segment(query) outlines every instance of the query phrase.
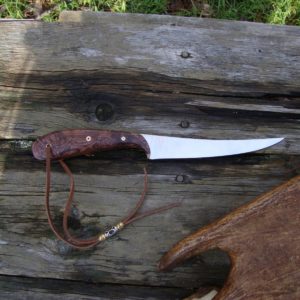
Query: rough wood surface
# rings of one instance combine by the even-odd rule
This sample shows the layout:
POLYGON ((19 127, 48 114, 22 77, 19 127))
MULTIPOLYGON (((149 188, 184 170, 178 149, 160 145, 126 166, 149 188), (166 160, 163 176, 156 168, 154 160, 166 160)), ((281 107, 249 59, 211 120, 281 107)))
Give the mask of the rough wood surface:
MULTIPOLYGON (((47 24, 39 22, 10 22, 0 23, 0 53, 0 273, 5 275, 43 277, 110 283, 161 286, 196 287, 207 284, 222 285, 229 268, 228 258, 221 252, 209 252, 194 261, 167 274, 157 272, 157 262, 161 256, 174 242, 298 173, 300 161, 300 126, 299 119, 300 97, 299 69, 300 28, 163 16, 153 16, 73 13, 65 16, 62 23, 47 24), (83 252, 73 251, 55 239, 48 226, 44 208, 44 164, 33 159, 30 149, 32 141, 43 134, 69 128, 124 130, 131 132, 205 138, 237 138, 286 137, 284 142, 254 154, 215 159, 149 162, 140 153, 124 150, 98 154, 92 158, 77 158, 67 163, 75 174, 77 207, 73 208, 72 227, 76 233, 87 237, 118 221, 135 203, 142 189, 143 165, 147 166, 150 184, 144 210, 180 200, 183 205, 164 214, 147 218, 128 227, 116 237, 92 251, 83 252), (264 112, 266 104, 272 108, 264 112), (195 274, 195 265, 199 272, 195 274)), ((52 202, 56 222, 61 222, 62 208, 68 193, 68 179, 58 165, 54 167, 52 202)))
POLYGON ((166 253, 160 261, 160 269, 167 269, 173 267, 186 260, 210 249, 218 248, 227 252, 231 259, 232 267, 226 283, 219 293, 213 298, 214 300, 245 299, 300 299, 300 288, 298 283, 300 279, 300 244, 299 229, 300 213, 299 209, 300 201, 300 175, 258 197, 248 204, 234 211, 217 221, 201 229, 179 242, 166 253))
POLYGON ((113 299, 136 300, 151 300, 155 299, 160 300, 179 300, 186 296, 190 291, 177 288, 158 288, 137 286, 109 284, 98 284, 79 282, 64 280, 45 279, 8 276, 0 276, 0 289, 2 299, 11 300, 20 299, 24 299, 41 300, 39 299, 52 300, 62 299, 71 300, 77 300, 81 299, 90 300, 109 300, 113 299))
MULTIPOLYGON (((226 275, 228 264, 227 258, 216 253, 211 253, 170 273, 161 273, 157 271, 157 263, 162 254, 175 242, 201 226, 210 222, 237 207, 295 174, 294 166, 300 163, 300 159, 296 157, 283 158, 275 156, 247 156, 197 161, 165 162, 150 162, 147 166, 150 184, 144 210, 179 201, 183 202, 182 206, 158 215, 147 218, 127 227, 120 234, 91 251, 74 251, 61 242, 57 241, 48 226, 44 205, 44 193, 45 175, 44 164, 35 160, 31 155, 1 155, 1 178, 0 211, 1 245, 0 249, 2 274, 107 282, 169 286, 196 287, 199 283, 221 284, 226 275), (197 275, 194 271, 195 265, 200 270, 197 275)), ((136 202, 143 187, 143 173, 142 168, 146 163, 142 158, 128 157, 124 155, 122 159, 102 157, 69 160, 68 163, 75 176, 76 187, 75 200, 78 207, 73 209, 71 225, 76 234, 87 237, 104 230, 124 217, 136 202)), ((68 192, 68 179, 58 165, 53 165, 52 207, 56 222, 60 224, 62 217, 62 211, 68 192)))
POLYGON ((44 24, 39 22, 0 23, 0 39, 7 41, 1 48, 0 67, 1 98, 0 115, 0 133, 2 138, 24 138, 46 134, 49 130, 75 127, 96 128, 100 126, 150 133, 168 133, 216 138, 223 137, 225 132, 227 137, 238 137, 283 135, 289 138, 291 146, 288 150, 283 144, 269 151, 282 150, 297 153, 299 145, 299 136, 293 134, 295 128, 288 120, 299 116, 299 90, 300 64, 299 60, 300 46, 299 27, 276 26, 191 18, 110 14, 93 15, 77 12, 76 17, 90 22, 44 24), (268 105, 286 108, 271 114, 273 118, 282 116, 281 126, 267 124, 262 116, 249 112, 249 100, 260 106, 268 105), (223 119, 223 109, 212 108, 222 115, 211 115, 212 105, 194 105, 204 99, 208 102, 212 100, 222 102, 229 96, 240 109, 229 109, 235 116, 223 119), (98 110, 98 120, 94 114, 99 105, 107 102, 109 107, 98 110), (186 118, 191 127, 183 129, 179 125, 186 118), (182 52, 191 52, 191 57, 185 58, 182 52), (240 112, 245 110, 248 114, 240 116, 240 112), (293 116, 285 111, 293 111, 293 116), (248 106, 243 110, 244 102, 248 106))

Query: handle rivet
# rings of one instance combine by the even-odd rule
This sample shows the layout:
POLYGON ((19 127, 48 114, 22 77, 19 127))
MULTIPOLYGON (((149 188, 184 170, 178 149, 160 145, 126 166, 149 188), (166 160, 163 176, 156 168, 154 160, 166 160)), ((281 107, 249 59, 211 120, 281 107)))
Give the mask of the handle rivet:
POLYGON ((87 136, 86 139, 87 142, 90 142, 91 140, 91 136, 87 136))
POLYGON ((121 139, 121 141, 124 141, 122 142, 126 141, 126 137, 124 136, 122 136, 121 139))

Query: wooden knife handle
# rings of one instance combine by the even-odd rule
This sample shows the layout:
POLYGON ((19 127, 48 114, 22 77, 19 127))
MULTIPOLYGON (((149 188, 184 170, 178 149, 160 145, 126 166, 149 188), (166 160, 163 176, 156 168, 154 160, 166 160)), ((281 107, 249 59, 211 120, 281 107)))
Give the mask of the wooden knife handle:
POLYGON ((35 158, 39 160, 45 160, 45 150, 48 144, 51 147, 52 159, 64 159, 77 156, 86 155, 90 155, 98 151, 117 149, 138 149, 144 151, 149 157, 150 149, 148 144, 142 135, 119 131, 99 130, 86 130, 76 129, 74 130, 66 130, 53 132, 39 138, 32 144, 32 151, 35 158))

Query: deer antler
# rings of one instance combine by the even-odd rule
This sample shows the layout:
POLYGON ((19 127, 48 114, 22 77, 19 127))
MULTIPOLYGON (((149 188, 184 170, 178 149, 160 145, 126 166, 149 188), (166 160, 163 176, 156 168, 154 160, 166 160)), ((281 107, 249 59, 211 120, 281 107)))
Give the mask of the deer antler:
POLYGON ((227 252, 231 259, 232 265, 229 277, 225 285, 213 299, 275 299, 300 299, 300 175, 268 192, 258 197, 248 204, 243 206, 219 220, 187 237, 178 243, 162 257, 159 267, 162 271, 173 267, 189 258, 197 255, 209 249, 218 248, 227 252))

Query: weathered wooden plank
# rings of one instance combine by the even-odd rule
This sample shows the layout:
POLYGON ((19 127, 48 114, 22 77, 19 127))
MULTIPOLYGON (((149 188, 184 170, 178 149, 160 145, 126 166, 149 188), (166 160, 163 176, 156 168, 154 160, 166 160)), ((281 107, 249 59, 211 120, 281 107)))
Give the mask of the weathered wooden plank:
POLYGON ((156 73, 178 78, 188 78, 200 80, 216 80, 267 84, 271 83, 276 84, 278 92, 287 88, 290 93, 294 86, 298 92, 299 64, 299 28, 295 26, 279 26, 238 22, 219 21, 199 18, 188 18, 164 16, 150 16, 127 14, 87 14, 83 12, 78 14, 80 20, 88 18, 93 22, 83 23, 71 23, 66 22, 58 24, 29 23, 1 24, 1 37, 5 38, 8 44, 16 46, 13 52, 9 51, 9 47, 3 47, 1 61, 6 63, 6 71, 26 70, 31 69, 49 71, 80 69, 90 70, 119 68, 123 70, 129 69, 156 73), (181 54, 188 51, 189 55, 181 54), (51 51, 42 51, 46 48, 51 51))
POLYGON ((119 300, 140 300, 172 300, 181 299, 186 296, 192 291, 176 288, 168 288, 150 287, 118 285, 112 284, 96 284, 71 281, 23 277, 5 276, 0 276, 0 285, 1 297, 8 300, 23 299, 28 299, 37 300, 42 299, 49 300, 62 299, 71 300, 84 299, 95 299, 108 300, 112 299, 119 300))
POLYGON ((232 22, 220 21, 197 18, 187 18, 163 16, 149 16, 118 14, 92 14, 84 12, 77 13, 76 18, 85 21, 76 23, 44 24, 39 22, 9 23, 1 24, 1 39, 6 41, 6 46, 1 46, 1 58, 0 63, 6 73, 18 73, 22 70, 27 72, 31 70, 51 71, 90 70, 107 70, 113 73, 132 72, 143 72, 163 75, 183 81, 190 78, 195 85, 201 85, 203 80, 222 92, 226 88, 218 83, 222 82, 234 82, 231 87, 242 90, 267 92, 286 93, 298 92, 299 80, 299 27, 266 25, 241 22, 232 22), (240 85, 249 85, 244 88, 240 85))
POLYGON ((213 138, 245 138, 267 136, 285 136, 286 142, 266 150, 272 153, 299 153, 299 92, 299 72, 297 55, 293 56, 290 52, 298 53, 298 27, 280 27, 257 24, 234 23, 219 21, 152 16, 118 15, 92 15, 93 24, 78 23, 46 24, 35 22, 1 24, 1 38, 7 42, 1 48, 0 97, 0 138, 33 138, 49 131, 68 127, 124 129, 143 132, 213 138), (190 63, 180 56, 169 55, 173 50, 192 43, 197 54, 190 63), (266 103, 285 107, 291 114, 281 109, 265 121, 266 113, 260 116, 256 113, 263 110, 266 103), (234 105, 239 105, 239 114, 227 117, 229 94, 234 105), (258 45, 274 54, 263 55, 252 51, 258 45), (241 57, 247 61, 246 67, 227 62, 241 57), (237 78, 230 78, 230 68, 238 68, 242 74, 237 78), (113 112, 104 116, 99 111, 104 104, 113 112), (138 35, 147 37, 145 45, 138 44, 138 35), (269 74, 250 73, 247 66, 252 69, 258 69, 269 74), (275 38, 289 47, 276 47, 275 38), (287 72, 289 81, 285 85, 281 82, 287 72), (231 43, 231 49, 223 48, 229 39, 231 43), (204 63, 202 56, 208 55, 212 58, 204 63), (249 107, 249 101, 256 102, 255 107, 249 107), (209 74, 208 69, 215 73, 212 79, 209 74), (220 103, 217 107, 213 105, 215 99, 220 103), (153 54, 160 63, 155 63, 153 54), (155 46, 157 53, 150 50, 155 46), (179 26, 173 26, 172 19, 179 26), (183 37, 188 36, 188 44, 183 37), (146 26, 137 26, 144 22, 146 26), (155 33, 161 30, 163 35, 155 33), (102 39, 102 35, 110 38, 102 39), (147 47, 150 42, 153 46, 147 47), (268 63, 268 68, 263 66, 268 63))
MULTIPOLYGON (((133 60, 128 60, 122 67, 113 65, 110 60, 133 49, 112 44, 114 52, 99 37, 95 28, 101 26, 101 31, 110 36, 110 30, 119 30, 114 42, 125 43, 141 27, 147 35, 164 22, 168 23, 170 19, 151 16, 146 27, 136 26, 141 17, 116 16, 116 24, 104 14, 95 25, 70 24, 10 23, 7 28, 2 24, 2 38, 8 42, 0 48, 3 68, 0 77, 0 118, 0 138, 20 138, 35 137, 49 131, 69 127, 125 129, 150 133, 170 134, 199 137, 216 138, 224 137, 224 132, 228 138, 242 138, 268 136, 286 136, 288 142, 269 149, 268 151, 295 153, 299 153, 299 131, 298 122, 290 119, 299 119, 299 92, 298 69, 292 69, 298 64, 290 61, 290 55, 280 48, 280 55, 274 54, 282 66, 275 68, 289 72, 295 83, 290 82, 285 91, 279 90, 277 86, 284 87, 271 69, 268 76, 275 76, 269 83, 265 82, 263 77, 256 73, 250 81, 241 75, 238 80, 233 81, 221 72, 222 64, 218 65, 216 72, 220 78, 206 79, 198 76, 206 76, 204 72, 198 73, 192 68, 193 79, 184 73, 179 76, 179 69, 165 76, 159 67, 156 71, 141 67, 149 60, 137 55, 135 63, 139 64, 139 68, 134 67, 133 60), (101 48, 101 56, 77 56, 82 43, 101 48), (284 106, 291 114, 282 109, 272 113, 266 122, 265 118, 266 114, 259 116, 257 112, 262 111, 267 102, 269 106, 284 106), (234 105, 239 105, 239 114, 226 118, 229 94, 234 105), (112 115, 96 117, 95 112, 100 104, 111 107, 112 115), (271 81, 279 82, 270 90, 268 85, 271 81), (77 35, 84 35, 84 41, 77 39, 77 35), (213 105, 215 99, 221 104, 217 107, 213 105), (249 108, 249 100, 257 105, 249 108), (116 26, 124 21, 124 28, 116 26), (124 30, 129 26, 128 32, 124 30), (73 47, 67 44, 72 43, 73 47)), ((192 23, 201 38, 201 30, 211 31, 211 36, 231 27, 231 23, 218 21, 214 27, 212 21, 194 20, 190 21, 174 18, 184 24, 178 28, 179 32, 186 21, 190 32, 192 23)), ((244 42, 252 44, 259 34, 250 25, 244 42)), ((273 41, 264 36, 264 25, 252 25, 260 28, 266 48, 274 49, 273 41)), ((280 27, 276 34, 290 38, 287 32, 297 32, 298 28, 280 27)), ((179 64, 170 57, 165 62, 164 71, 179 64)), ((173 43, 164 41, 160 46, 168 54, 173 43)), ((245 47, 240 54, 248 57, 251 47, 245 47)), ((284 42, 290 45, 286 52, 298 45, 294 36, 294 43, 284 42)), ((172 38, 174 43, 182 43, 175 38, 181 35, 177 32, 172 38)), ((203 47, 205 43, 196 39, 196 47, 203 47)), ((235 23, 237 27, 245 28, 245 24, 235 23)), ((231 41, 237 48, 240 41, 231 41)), ((223 56, 230 55, 231 51, 224 51, 223 56)), ((266 26, 266 31, 271 32, 270 27, 266 26)), ((246 36, 245 32, 240 32, 240 36, 246 36)), ((222 40, 217 43, 221 48, 222 40)), ((227 70, 228 64, 222 66, 227 70)), ((200 54, 205 50, 198 49, 200 54)), ((248 70, 242 68, 248 75, 248 70)), ((195 65, 204 63, 200 61, 195 65)))
MULTIPOLYGON (((271 99, 264 97, 258 99, 231 97, 231 101, 239 109, 228 109, 228 97, 200 95, 180 95, 167 95, 158 91, 151 96, 141 93, 134 93, 130 87, 124 94, 111 88, 111 84, 98 86, 102 74, 92 73, 93 79, 85 78, 83 74, 74 74, 41 76, 31 74, 31 79, 28 83, 28 90, 23 91, 22 98, 17 99, 13 89, 9 92, 2 89, 0 93, 1 98, 0 107, 1 120, 0 127, 0 135, 2 139, 23 138, 34 138, 50 131, 68 128, 104 128, 129 130, 135 132, 175 135, 180 136, 206 138, 236 138, 285 137, 285 141, 271 148, 267 149, 265 153, 287 153, 296 154, 300 152, 299 114, 297 112, 299 105, 299 98, 295 97, 288 100, 282 97, 271 99), (278 105, 294 113, 288 113, 283 109, 273 112, 271 111, 261 114, 267 101, 272 106, 278 105), (88 88, 83 87, 82 91, 76 90, 83 80, 88 81, 88 88), (255 106, 248 104, 256 101, 255 106)), ((140 90, 146 90, 144 83, 140 83, 140 90)))
MULTIPOLYGON (((153 162, 148 164, 150 187, 144 209, 151 208, 182 200, 182 206, 160 215, 150 217, 131 225, 114 238, 100 245, 95 250, 80 252, 71 249, 55 239, 47 224, 43 196, 45 174, 43 164, 35 161, 30 155, 10 155, 1 155, 0 196, 0 226, 1 238, 0 253, 2 274, 57 278, 99 282, 107 282, 164 286, 196 287, 200 284, 221 285, 228 270, 228 262, 222 254, 210 253, 171 272, 161 273, 157 271, 157 262, 163 253, 175 242, 201 226, 221 216, 281 182, 295 175, 298 171, 299 157, 263 156, 248 156, 199 161, 153 162)), ((77 210, 74 207, 71 226, 77 234, 87 236, 103 230, 108 226, 119 221, 134 204, 138 198, 142 188, 142 168, 144 160, 124 157, 119 161, 100 158, 78 159, 69 162, 71 169, 75 173, 77 210)), ((68 178, 61 171, 58 165, 54 165, 52 194, 51 201, 56 224, 60 223, 68 188, 68 178)))

